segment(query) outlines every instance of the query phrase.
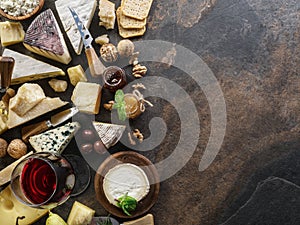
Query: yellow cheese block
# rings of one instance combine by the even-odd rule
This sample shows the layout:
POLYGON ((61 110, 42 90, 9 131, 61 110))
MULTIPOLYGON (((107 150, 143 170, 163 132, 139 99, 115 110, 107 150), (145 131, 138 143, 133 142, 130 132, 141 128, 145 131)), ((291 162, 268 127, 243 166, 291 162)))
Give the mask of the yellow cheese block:
POLYGON ((10 181, 11 175, 12 172, 16 165, 25 158, 33 153, 32 151, 28 153, 22 157, 12 163, 11 164, 0 171, 0 186, 10 181))
POLYGON ((73 86, 76 86, 78 82, 83 81, 81 82, 86 82, 87 80, 86 74, 85 73, 81 65, 79 63, 79 65, 68 68, 67 71, 70 81, 73 86))
POLYGON ((68 217, 67 224, 70 225, 77 225, 90 224, 95 213, 95 210, 92 209, 81 203, 77 201, 75 201, 68 217))
POLYGON ((0 22, 0 29, 1 43, 3 47, 18 43, 22 42, 24 39, 25 33, 21 24, 22 23, 16 22, 12 22, 6 21, 4 22, 0 22))
POLYGON ((0 194, 0 217, 2 221, 1 224, 10 225, 16 225, 16 221, 18 217, 24 217, 24 219, 19 219, 18 222, 19 225, 28 225, 33 223, 39 219, 43 216, 47 214, 48 210, 49 209, 37 209, 29 207, 23 204, 17 200, 11 190, 10 184, 8 187, 3 190, 0 194))

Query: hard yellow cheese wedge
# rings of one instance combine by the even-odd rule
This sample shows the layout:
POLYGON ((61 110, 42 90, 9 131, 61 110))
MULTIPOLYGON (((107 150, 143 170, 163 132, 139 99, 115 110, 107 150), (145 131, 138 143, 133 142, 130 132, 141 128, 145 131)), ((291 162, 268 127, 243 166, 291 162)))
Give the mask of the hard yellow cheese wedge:
POLYGON ((77 225, 90 224, 95 213, 96 212, 92 209, 81 203, 77 201, 75 201, 73 205, 70 213, 68 217, 67 224, 70 225, 77 225))
POLYGON ((7 21, 3 22, 0 22, 0 31, 1 43, 3 47, 22 42, 24 39, 25 33, 21 24, 22 23, 16 22, 12 22, 7 21))

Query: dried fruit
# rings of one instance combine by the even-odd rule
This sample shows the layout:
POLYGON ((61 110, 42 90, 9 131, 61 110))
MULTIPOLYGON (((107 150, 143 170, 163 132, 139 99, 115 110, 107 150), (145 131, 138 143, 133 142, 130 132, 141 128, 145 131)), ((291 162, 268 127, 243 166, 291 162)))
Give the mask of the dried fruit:
POLYGON ((106 62, 114 62, 116 61, 118 57, 118 53, 117 49, 113 44, 109 43, 102 45, 101 49, 100 47, 100 52, 102 59, 106 62))
POLYGON ((123 39, 125 40, 122 40, 118 43, 117 48, 119 55, 123 57, 128 57, 132 55, 134 51, 134 47, 135 47, 133 43, 133 42, 128 39, 123 39))
POLYGON ((97 141, 96 141, 93 146, 94 150, 95 151, 100 154, 103 154, 107 152, 107 150, 101 140, 97 141))
POLYGON ((85 129, 82 131, 82 135, 81 135, 84 140, 85 141, 90 142, 88 141, 93 141, 95 137, 95 135, 93 131, 89 129, 85 129))

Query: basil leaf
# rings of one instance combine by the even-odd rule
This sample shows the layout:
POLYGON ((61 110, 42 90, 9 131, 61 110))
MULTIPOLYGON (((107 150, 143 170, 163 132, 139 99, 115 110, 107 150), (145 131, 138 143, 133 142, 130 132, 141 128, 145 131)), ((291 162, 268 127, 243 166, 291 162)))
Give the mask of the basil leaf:
POLYGON ((115 96, 115 101, 116 103, 120 103, 124 101, 124 92, 120 89, 116 91, 115 96))

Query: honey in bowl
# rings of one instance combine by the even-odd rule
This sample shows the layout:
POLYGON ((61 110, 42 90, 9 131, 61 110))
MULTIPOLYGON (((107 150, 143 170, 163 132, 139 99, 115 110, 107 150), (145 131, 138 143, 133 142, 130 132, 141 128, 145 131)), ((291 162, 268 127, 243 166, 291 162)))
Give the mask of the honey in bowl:
POLYGON ((106 68, 103 74, 104 83, 104 87, 112 92, 114 92, 118 90, 119 89, 121 89, 127 84, 125 71, 121 68, 116 66, 111 66, 106 68))
POLYGON ((142 113, 141 108, 141 104, 142 104, 139 100, 135 94, 130 93, 126 93, 124 96, 125 106, 126 116, 129 118, 133 119, 140 115, 142 113))

